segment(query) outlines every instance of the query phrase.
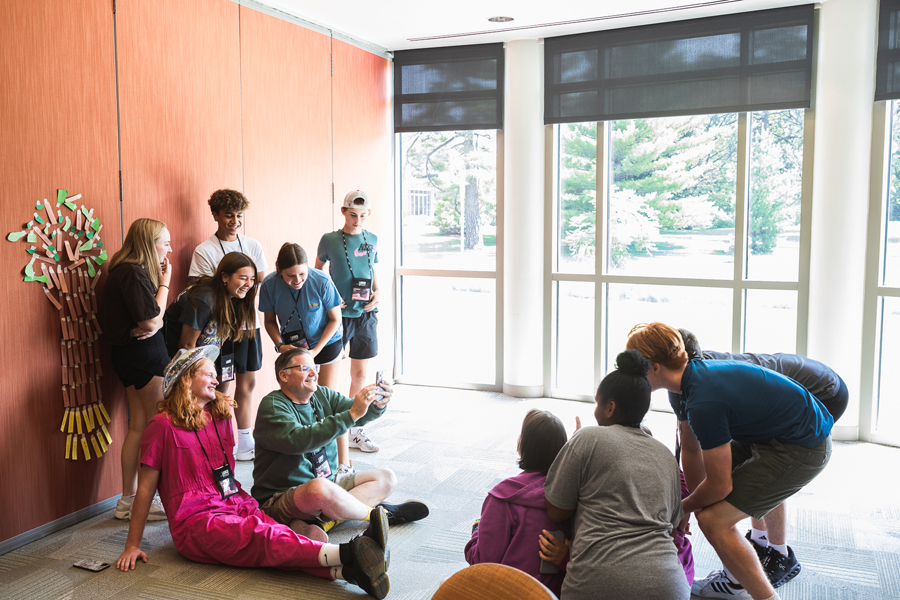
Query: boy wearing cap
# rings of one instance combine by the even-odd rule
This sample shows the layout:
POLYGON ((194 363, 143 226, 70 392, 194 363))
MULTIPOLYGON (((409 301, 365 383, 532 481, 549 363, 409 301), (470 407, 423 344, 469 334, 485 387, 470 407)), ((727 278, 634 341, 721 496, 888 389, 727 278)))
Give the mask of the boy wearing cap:
MULTIPOLYGON (((263 282, 267 265, 261 244, 257 240, 238 233, 243 224, 244 214, 250 203, 241 192, 229 189, 221 189, 214 192, 208 201, 212 216, 217 224, 217 231, 195 249, 188 275, 190 284, 202 276, 212 276, 222 258, 230 252, 242 252, 253 260, 258 270, 256 282, 263 282)), ((262 353, 259 318, 257 314, 256 323, 256 335, 234 343, 235 387, 234 398, 237 404, 235 415, 238 431, 236 459, 242 461, 252 461, 254 457, 254 442, 251 431, 252 394, 256 384, 255 375, 262 365, 262 353)), ((222 386, 223 393, 228 393, 228 383, 222 386)))
MULTIPOLYGON (((346 222, 341 229, 323 235, 319 243, 315 267, 321 269, 329 262, 329 273, 342 298, 343 344, 351 360, 351 384, 348 397, 354 397, 366 385, 368 361, 377 355, 377 308, 379 301, 378 284, 373 265, 378 262, 377 236, 363 229, 365 222, 371 211, 371 204, 368 196, 362 190, 354 190, 345 196, 341 210, 346 222)), ((366 452, 375 452, 380 448, 369 439, 361 427, 354 427, 349 430, 350 446, 366 452)))

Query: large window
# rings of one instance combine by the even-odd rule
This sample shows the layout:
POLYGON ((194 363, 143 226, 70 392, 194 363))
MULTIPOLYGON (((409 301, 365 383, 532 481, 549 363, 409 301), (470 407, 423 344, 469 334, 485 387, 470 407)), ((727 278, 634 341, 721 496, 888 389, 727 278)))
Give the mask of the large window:
POLYGON ((498 216, 497 172, 498 130, 401 133, 396 136, 398 197, 402 205, 399 220, 399 246, 400 266, 397 271, 399 295, 399 380, 409 383, 439 384, 494 389, 500 387, 498 342, 499 298, 497 280, 498 216))
POLYGON ((864 318, 864 332, 860 432, 863 439, 885 443, 900 444, 900 394, 891 375, 900 358, 900 240, 900 100, 875 103, 873 134, 872 177, 866 281, 866 306, 864 318))
POLYGON ((616 354, 624 349, 627 333, 634 324, 658 320, 696 332, 703 348, 736 352, 795 352, 805 347, 805 290, 800 280, 802 249, 808 238, 804 218, 804 109, 555 125, 553 166, 556 184, 552 228, 554 251, 552 280, 554 305, 553 357, 549 384, 555 396, 590 398, 600 377, 613 368, 616 354))

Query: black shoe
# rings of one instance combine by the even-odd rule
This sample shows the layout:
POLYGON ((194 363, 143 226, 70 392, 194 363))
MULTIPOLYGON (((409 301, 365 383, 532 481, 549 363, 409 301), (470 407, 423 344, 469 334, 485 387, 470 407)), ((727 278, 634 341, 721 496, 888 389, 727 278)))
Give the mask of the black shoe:
POLYGON ((778 588, 791 580, 800 573, 801 567, 792 549, 788 545, 788 555, 784 556, 776 550, 770 547, 766 549, 766 556, 761 562, 764 570, 771 584, 774 588, 778 588))
POLYGON ((388 537, 389 523, 387 513, 383 506, 379 505, 372 509, 369 516, 369 526, 362 535, 376 541, 384 552, 385 560, 385 571, 388 570, 390 562, 390 551, 388 545, 388 537))
POLYGON ((348 542, 351 558, 342 565, 342 575, 347 582, 358 586, 371 596, 380 600, 386 597, 389 591, 389 579, 385 567, 385 551, 380 547, 378 542, 370 537, 360 536, 348 542))
POLYGON ((383 503, 379 505, 387 511, 388 521, 390 526, 417 521, 423 519, 429 515, 429 509, 424 503, 416 501, 409 501, 396 505, 383 503))
POLYGON ((750 543, 754 550, 761 564, 762 564, 767 555, 767 547, 762 546, 756 542, 752 538, 752 532, 748 531, 745 536, 750 543))

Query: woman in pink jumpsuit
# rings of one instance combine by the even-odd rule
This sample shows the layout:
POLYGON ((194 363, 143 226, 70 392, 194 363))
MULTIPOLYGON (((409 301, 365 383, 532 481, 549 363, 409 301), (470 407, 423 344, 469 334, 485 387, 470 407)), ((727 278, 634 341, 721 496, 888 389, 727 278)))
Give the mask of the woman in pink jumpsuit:
POLYGON ((383 598, 389 589, 384 560, 387 538, 386 520, 371 524, 366 534, 340 546, 319 542, 300 536, 287 526, 278 523, 259 510, 257 502, 234 480, 233 433, 230 415, 231 399, 214 390, 218 383, 212 361, 218 352, 215 347, 208 346, 179 352, 165 372, 163 411, 150 420, 141 441, 141 467, 131 523, 125 549, 117 563, 119 570, 133 570, 138 558, 147 563, 147 555, 139 548, 151 500, 157 488, 168 518, 168 523, 175 547, 185 557, 196 562, 246 567, 274 567, 290 570, 300 570, 322 578, 341 578, 358 585, 375 597, 383 598), (201 410, 180 408, 178 396, 191 398, 201 410), (189 425, 195 424, 199 429, 180 427, 172 422, 176 414, 189 425), (227 480, 221 486, 213 469, 218 469, 227 480))

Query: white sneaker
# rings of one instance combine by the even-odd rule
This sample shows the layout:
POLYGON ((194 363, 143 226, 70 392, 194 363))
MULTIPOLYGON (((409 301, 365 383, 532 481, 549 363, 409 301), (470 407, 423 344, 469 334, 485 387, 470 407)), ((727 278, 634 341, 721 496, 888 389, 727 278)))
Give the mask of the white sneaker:
POLYGON ((691 593, 699 597, 706 598, 745 599, 752 600, 752 596, 739 584, 732 583, 723 570, 711 572, 705 579, 695 579, 691 588, 691 593))
POLYGON ((367 436, 362 427, 349 428, 349 447, 359 449, 364 452, 375 452, 379 450, 379 446, 375 443, 367 436))
POLYGON ((237 452, 235 455, 235 459, 238 461, 253 461, 255 458, 255 446, 248 451, 244 452, 237 452))
POLYGON ((154 495, 148 515, 148 521, 158 521, 167 520, 167 516, 165 512, 164 508, 158 495, 154 495))
POLYGON ((355 469, 352 466, 340 463, 336 471, 336 475, 339 476, 354 474, 356 473, 355 469))
POLYGON ((117 503, 114 515, 116 519, 125 520, 130 520, 134 496, 127 497, 123 496, 117 501, 117 503))
MULTIPOLYGON (((122 520, 130 520, 133 506, 134 496, 126 497, 122 496, 117 502, 115 513, 115 518, 122 520)), ((167 516, 158 495, 154 495, 148 515, 147 521, 157 521, 166 520, 167 516)))

